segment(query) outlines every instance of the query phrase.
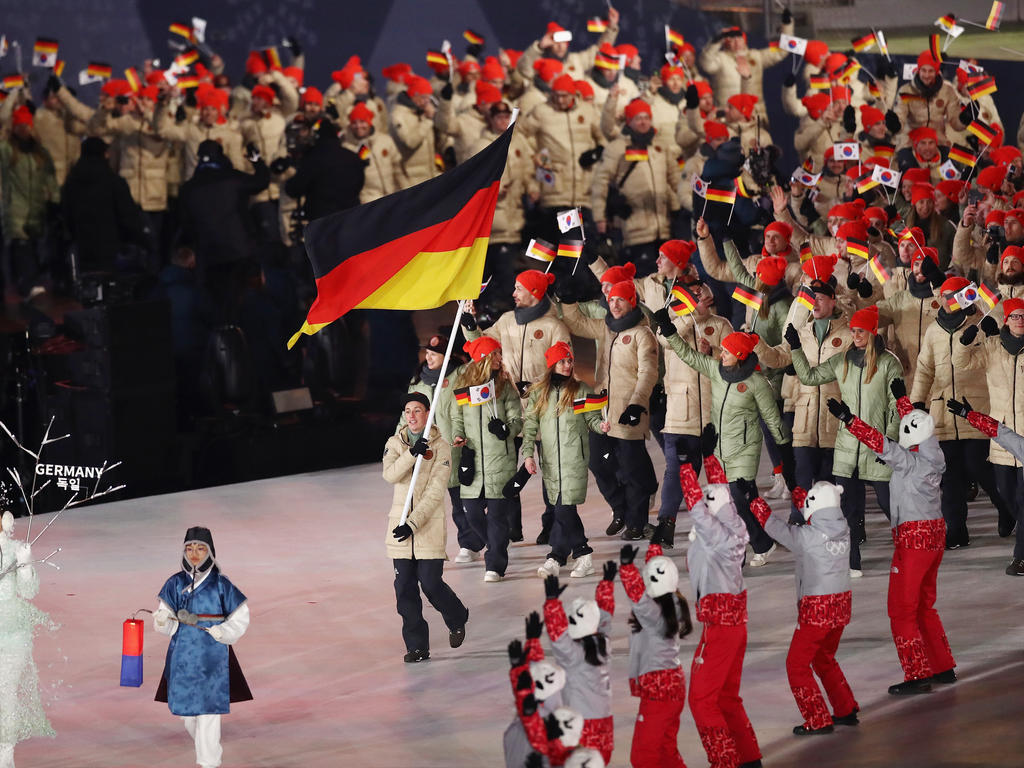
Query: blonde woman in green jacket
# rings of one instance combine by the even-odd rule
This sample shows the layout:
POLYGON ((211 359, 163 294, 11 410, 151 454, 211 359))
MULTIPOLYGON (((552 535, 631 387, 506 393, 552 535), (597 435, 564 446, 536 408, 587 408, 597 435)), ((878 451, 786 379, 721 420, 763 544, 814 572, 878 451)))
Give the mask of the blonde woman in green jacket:
POLYGON ((570 576, 580 578, 594 573, 590 547, 576 506, 585 502, 588 482, 589 432, 600 434, 608 429, 602 428, 601 409, 576 412, 574 402, 586 399, 593 391, 573 375, 574 360, 571 347, 565 342, 557 342, 545 352, 548 368, 542 379, 531 387, 524 419, 523 440, 524 467, 532 475, 538 471, 538 463, 534 456, 536 441, 542 445, 540 463, 546 495, 554 508, 554 522, 550 537, 551 550, 537 574, 542 578, 558 574, 571 555, 576 561, 570 576))
POLYGON ((452 445, 463 448, 459 468, 461 489, 460 498, 470 524, 486 544, 484 582, 499 582, 503 579, 508 562, 509 526, 509 502, 503 495, 504 486, 515 475, 517 464, 515 440, 522 428, 522 411, 517 388, 502 366, 501 348, 498 341, 486 335, 465 344, 464 349, 472 359, 458 376, 453 392, 455 403, 452 410, 452 445), (493 391, 477 390, 478 394, 488 396, 481 406, 472 404, 472 389, 478 387, 493 391), (472 477, 464 476, 469 470, 472 458, 472 477), (468 389, 464 398, 460 398, 459 390, 468 389))
MULTIPOLYGON (((852 345, 842 354, 836 355, 811 369, 800 345, 799 335, 792 325, 787 326, 785 338, 792 350, 792 362, 800 382, 808 386, 818 386, 834 381, 838 382, 843 404, 856 416, 888 437, 896 440, 900 418, 890 386, 893 380, 902 379, 903 369, 898 359, 885 348, 878 331, 878 308, 874 305, 853 313, 850 322, 852 345)), ((873 487, 880 507, 888 519, 890 512, 889 481, 892 471, 885 465, 875 461, 875 454, 866 448, 847 430, 841 430, 836 438, 832 468, 836 483, 843 488, 841 505, 851 531, 850 569, 853 577, 862 576, 859 544, 864 540, 865 491, 867 483, 873 487)), ((830 411, 838 418, 838 413, 830 407, 830 411)))

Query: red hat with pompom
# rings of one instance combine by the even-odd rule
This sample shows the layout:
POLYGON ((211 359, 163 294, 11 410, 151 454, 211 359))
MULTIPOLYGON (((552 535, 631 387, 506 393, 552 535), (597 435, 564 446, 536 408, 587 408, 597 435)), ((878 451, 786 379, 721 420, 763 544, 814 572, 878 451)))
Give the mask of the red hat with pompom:
POLYGON ((531 269, 522 272, 517 276, 516 282, 523 286, 533 297, 539 300, 544 297, 548 287, 555 282, 555 275, 531 269))

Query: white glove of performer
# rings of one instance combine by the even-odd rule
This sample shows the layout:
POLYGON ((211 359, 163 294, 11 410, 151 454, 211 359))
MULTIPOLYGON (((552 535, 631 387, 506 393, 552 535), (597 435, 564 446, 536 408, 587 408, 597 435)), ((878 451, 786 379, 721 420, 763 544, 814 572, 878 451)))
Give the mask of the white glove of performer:
POLYGON ((29 563, 32 558, 31 545, 27 542, 22 542, 18 548, 15 554, 17 564, 22 565, 29 563))
POLYGON ((168 610, 162 608, 153 613, 155 627, 166 628, 172 617, 168 610))
POLYGON ((207 629, 208 634, 216 641, 220 643, 224 643, 223 636, 223 632, 222 625, 215 625, 208 628, 207 629))
POLYGON ((198 621, 198 616, 195 614, 190 612, 186 609, 183 608, 178 610, 177 615, 177 619, 180 623, 195 626, 198 621))

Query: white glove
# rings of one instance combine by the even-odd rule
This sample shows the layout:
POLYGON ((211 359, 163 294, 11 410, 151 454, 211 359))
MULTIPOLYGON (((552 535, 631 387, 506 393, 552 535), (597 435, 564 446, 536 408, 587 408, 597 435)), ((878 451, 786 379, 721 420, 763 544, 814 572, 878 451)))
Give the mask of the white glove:
POLYGON ((177 620, 181 623, 194 626, 198 623, 198 616, 195 614, 188 611, 187 609, 182 608, 177 611, 177 620))
POLYGON ((15 555, 16 561, 20 566, 28 563, 32 560, 31 544, 27 542, 22 542, 18 548, 15 555))
POLYGON ((223 632, 222 625, 215 625, 208 628, 207 627, 207 631, 214 640, 218 642, 223 643, 223 632))
POLYGON ((153 613, 155 626, 162 628, 165 628, 171 618, 171 613, 167 610, 162 608, 153 613))

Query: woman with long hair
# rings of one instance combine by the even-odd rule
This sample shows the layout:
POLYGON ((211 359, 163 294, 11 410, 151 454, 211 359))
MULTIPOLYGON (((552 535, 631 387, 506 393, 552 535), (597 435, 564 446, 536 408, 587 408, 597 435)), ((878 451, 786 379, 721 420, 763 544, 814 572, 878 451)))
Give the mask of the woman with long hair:
POLYGON ((515 438, 522 430, 522 411, 516 387, 502 365, 500 343, 487 335, 465 343, 464 349, 471 357, 471 362, 461 369, 455 382, 452 422, 453 445, 463 448, 459 469, 461 486, 460 497, 470 524, 486 544, 484 582, 501 582, 508 563, 509 523, 509 503, 502 493, 505 485, 515 474, 517 464, 515 438))
POLYGON ((544 353, 548 367, 544 375, 529 391, 523 430, 523 446, 524 466, 531 475, 538 471, 538 463, 534 457, 536 441, 542 444, 540 463, 545 491, 554 508, 554 523, 550 538, 551 549, 544 563, 538 570, 538 576, 556 575, 571 555, 577 561, 570 576, 581 577, 594 573, 589 544, 576 507, 586 500, 588 477, 589 447, 588 432, 601 433, 601 411, 598 403, 592 403, 588 411, 587 398, 593 398, 592 389, 573 375, 574 360, 571 348, 566 342, 557 342, 544 353))
MULTIPOLYGON (((785 338, 791 349, 794 368, 800 381, 806 386, 818 386, 834 381, 838 382, 842 401, 850 407, 854 415, 889 437, 895 437, 899 421, 895 401, 890 389, 891 381, 902 377, 903 369, 898 359, 887 349, 878 333, 878 308, 873 305, 853 313, 850 322, 852 343, 843 354, 834 356, 811 369, 803 350, 799 334, 791 324, 786 328, 785 338)), ((837 484, 843 488, 841 506, 850 528, 850 575, 855 578, 862 575, 859 545, 864 539, 865 488, 869 483, 875 491, 879 505, 888 519, 890 510, 889 483, 891 469, 875 461, 875 454, 865 449, 849 431, 840 431, 836 438, 832 470, 837 484)))

